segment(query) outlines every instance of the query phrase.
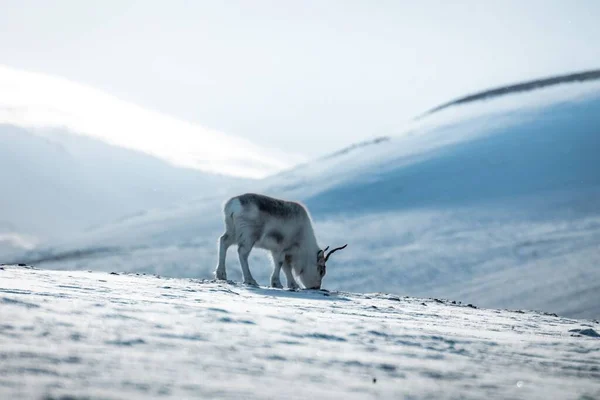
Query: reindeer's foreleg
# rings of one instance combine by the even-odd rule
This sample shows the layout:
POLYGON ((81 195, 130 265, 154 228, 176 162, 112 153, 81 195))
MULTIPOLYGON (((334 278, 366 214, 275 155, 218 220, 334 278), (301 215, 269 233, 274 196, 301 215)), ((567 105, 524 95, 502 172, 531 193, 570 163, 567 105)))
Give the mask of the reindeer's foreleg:
POLYGON ((274 265, 273 270, 270 281, 271 281, 271 287, 278 288, 283 288, 280 278, 280 271, 282 267, 283 263, 283 258, 279 257, 274 254, 272 254, 274 265))
POLYGON ((295 280, 292 272, 291 257, 289 256, 285 256, 283 264, 281 268, 282 268, 286 276, 287 286, 290 289, 295 290, 299 288, 299 286, 295 280))

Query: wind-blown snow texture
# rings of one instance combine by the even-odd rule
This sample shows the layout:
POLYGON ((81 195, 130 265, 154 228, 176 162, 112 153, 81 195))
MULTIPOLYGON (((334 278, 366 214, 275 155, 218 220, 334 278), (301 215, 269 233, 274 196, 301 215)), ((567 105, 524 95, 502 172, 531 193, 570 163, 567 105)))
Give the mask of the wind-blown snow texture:
POLYGON ((479 309, 442 300, 409 298, 386 294, 355 294, 342 292, 300 291, 257 288, 222 282, 76 271, 54 271, 4 266, 0 273, 0 399, 80 398, 137 399, 160 398, 302 399, 311 398, 353 399, 446 398, 592 399, 600 397, 600 342, 597 321, 579 321, 540 313, 479 309))
MULTIPOLYGON (((381 291, 419 296, 451 297, 485 306, 544 310, 571 317, 600 318, 600 156, 600 86, 598 82, 562 85, 446 109, 416 122, 401 135, 364 144, 323 159, 299 166, 243 189, 305 202, 314 217, 320 246, 350 244, 331 261, 323 285, 329 289, 357 291, 381 291)), ((221 205, 227 197, 215 195, 184 205, 129 218, 74 238, 12 258, 49 268, 120 270, 154 273, 170 276, 210 278, 217 262, 216 241, 223 229, 221 205)), ((257 250, 250 261, 254 276, 266 285, 270 271, 270 260, 257 250)), ((228 277, 240 281, 238 257, 232 251, 228 259, 228 277)))

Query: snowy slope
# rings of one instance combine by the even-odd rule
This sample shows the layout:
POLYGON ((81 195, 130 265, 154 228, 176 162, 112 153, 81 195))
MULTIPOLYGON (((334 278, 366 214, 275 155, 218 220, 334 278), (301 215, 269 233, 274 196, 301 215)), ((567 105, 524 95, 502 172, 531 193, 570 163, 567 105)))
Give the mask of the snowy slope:
POLYGON ((240 399, 301 399, 312 398, 335 399, 461 398, 466 399, 591 399, 600 397, 600 338, 598 321, 575 320, 539 313, 484 309, 443 300, 400 297, 383 293, 357 294, 343 292, 278 290, 207 281, 89 272, 48 271, 5 266, 0 271, 0 397, 27 399, 89 398, 94 399, 207 398, 240 399))
MULTIPOLYGON (((330 289, 360 291, 381 291, 419 296, 452 297, 486 306, 546 310, 573 317, 599 317, 600 258, 600 159, 597 155, 600 148, 600 84, 596 82, 560 85, 446 109, 419 120, 395 137, 373 141, 287 171, 242 189, 305 201, 314 217, 321 246, 350 243, 332 262, 323 285, 330 289)), ((150 213, 105 226, 86 235, 15 258, 51 268, 117 269, 185 277, 210 278, 216 262, 216 240, 222 229, 221 205, 226 197, 214 195, 190 204, 150 213)), ((269 260, 258 250, 252 261, 257 279, 266 284, 269 273, 269 260)), ((229 258, 230 277, 238 281, 241 274, 233 251, 229 258)))
POLYGON ((61 130, 27 129, 9 125, 0 125, 0 183, 2 187, 0 198, 0 243, 4 243, 5 249, 0 248, 0 255, 19 247, 33 247, 44 241, 65 237, 100 224, 109 223, 127 215, 146 212, 151 209, 165 207, 210 193, 218 192, 219 188, 238 183, 242 180, 174 166, 149 155, 109 145, 99 140, 61 130))
POLYGON ((65 129, 73 133, 94 138, 115 146, 148 154, 181 167, 198 169, 206 172, 255 178, 262 177, 284 168, 291 166, 303 158, 297 155, 283 153, 275 149, 265 149, 243 139, 146 109, 122 100, 96 89, 61 78, 33 72, 23 71, 0 65, 0 124, 8 124, 28 128, 56 128, 65 129))

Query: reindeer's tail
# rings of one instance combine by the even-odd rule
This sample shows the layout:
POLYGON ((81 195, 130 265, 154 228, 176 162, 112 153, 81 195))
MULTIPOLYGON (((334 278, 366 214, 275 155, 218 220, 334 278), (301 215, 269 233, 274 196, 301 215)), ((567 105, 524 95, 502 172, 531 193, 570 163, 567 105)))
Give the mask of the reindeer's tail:
POLYGON ((242 205, 237 197, 233 197, 227 201, 224 205, 223 209, 224 213, 225 223, 227 233, 233 235, 235 238, 235 231, 234 216, 242 211, 242 205))

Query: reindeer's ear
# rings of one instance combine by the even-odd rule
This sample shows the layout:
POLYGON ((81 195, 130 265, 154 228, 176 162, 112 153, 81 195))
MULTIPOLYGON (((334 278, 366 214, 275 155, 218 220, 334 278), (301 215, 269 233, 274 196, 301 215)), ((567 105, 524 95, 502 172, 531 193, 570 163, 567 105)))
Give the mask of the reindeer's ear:
POLYGON ((319 250, 317 253, 317 260, 321 260, 325 258, 325 253, 326 249, 324 250, 319 250))

